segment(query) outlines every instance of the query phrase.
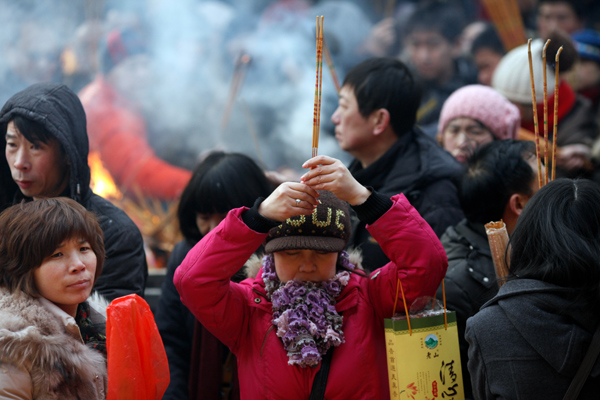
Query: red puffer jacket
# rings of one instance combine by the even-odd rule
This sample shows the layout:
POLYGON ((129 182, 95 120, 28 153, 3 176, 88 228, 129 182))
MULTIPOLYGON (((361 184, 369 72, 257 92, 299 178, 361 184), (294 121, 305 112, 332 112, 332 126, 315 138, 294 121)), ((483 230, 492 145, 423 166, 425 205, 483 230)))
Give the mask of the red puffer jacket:
MULTIPOLYGON (((272 304, 266 298, 261 272, 253 279, 247 279, 238 285, 228 280, 241 267, 264 240, 267 235, 255 232, 246 226, 241 217, 244 208, 231 210, 223 222, 200 241, 189 253, 175 274, 174 281, 183 302, 204 326, 232 350, 238 358, 239 378, 242 399, 308 399, 314 378, 320 367, 306 368, 288 365, 288 356, 272 325, 272 304)), ((334 350, 325 396, 328 399, 389 399, 383 319, 391 317, 396 293, 397 277, 401 279, 408 303, 421 296, 433 296, 447 269, 447 257, 441 244, 433 231, 402 194, 393 197, 394 205, 368 229, 392 261, 366 278, 351 274, 351 279, 337 299, 336 309, 343 317, 344 343, 334 350)), ((398 308, 403 309, 400 298, 398 308)))

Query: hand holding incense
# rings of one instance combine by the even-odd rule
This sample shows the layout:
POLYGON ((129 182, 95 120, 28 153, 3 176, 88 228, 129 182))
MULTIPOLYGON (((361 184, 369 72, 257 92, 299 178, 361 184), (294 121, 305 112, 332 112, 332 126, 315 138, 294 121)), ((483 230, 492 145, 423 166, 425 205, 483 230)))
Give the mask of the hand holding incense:
POLYGON ((555 61, 555 81, 554 104, 554 121, 553 134, 552 157, 552 180, 556 179, 555 178, 556 163, 557 149, 557 136, 558 114, 559 85, 559 61, 560 55, 563 49, 562 45, 558 50, 556 54, 555 61))
POLYGON ((496 273, 498 285, 500 288, 504 283, 504 279, 509 275, 510 257, 507 252, 507 250, 509 239, 505 224, 502 220, 495 222, 491 222, 485 225, 493 261, 496 273))
POLYGON ((541 166, 541 160, 539 140, 539 129, 538 124, 537 105, 535 91, 535 87, 533 69, 532 55, 531 50, 531 44, 532 40, 531 37, 528 41, 528 56, 530 73, 532 100, 533 109, 534 127, 537 161, 538 173, 538 177, 539 189, 543 186, 541 166))

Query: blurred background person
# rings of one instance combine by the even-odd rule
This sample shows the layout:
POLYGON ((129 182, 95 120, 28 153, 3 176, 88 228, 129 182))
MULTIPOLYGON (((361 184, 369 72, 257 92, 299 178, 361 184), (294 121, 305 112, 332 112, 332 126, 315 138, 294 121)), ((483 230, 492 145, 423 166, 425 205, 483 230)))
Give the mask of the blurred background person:
POLYGON ((492 78, 495 70, 501 59, 506 53, 504 46, 500 38, 494 25, 488 23, 478 35, 474 37, 470 49, 470 54, 474 62, 477 69, 477 79, 480 84, 488 86, 492 86, 492 78))
MULTIPOLYGON (((589 101, 576 93, 565 79, 560 79, 559 93, 557 143, 558 148, 556 176, 588 176, 591 172, 591 147, 598 134, 598 127, 589 101)), ((526 131, 520 133, 520 137, 533 137, 531 133, 535 131, 532 105, 531 80, 528 65, 528 44, 513 49, 506 54, 496 68, 492 81, 493 87, 510 101, 517 106, 521 114, 521 127, 526 131)), ((547 82, 555 82, 555 71, 548 65, 543 66, 541 54, 544 43, 541 39, 535 39, 531 46, 539 131, 543 135, 544 120, 543 105, 543 68, 546 68, 547 82)), ((549 139, 553 130, 554 120, 554 92, 549 84, 548 97, 548 128, 549 139)), ((561 55, 561 70, 570 68, 573 64, 573 60, 561 55)), ((547 58, 554 64, 554 57, 547 58)), ((554 44, 560 43, 557 36, 554 44)), ((569 43, 564 42, 565 49, 569 43)), ((549 50, 550 54, 556 53, 549 50)))
POLYGON ((437 123, 442 106, 444 102, 452 92, 465 85, 476 83, 476 73, 472 64, 461 56, 460 36, 466 24, 466 20, 461 10, 452 3, 433 0, 427 0, 419 3, 407 22, 403 33, 405 54, 408 62, 414 69, 416 75, 422 83, 423 91, 420 107, 417 114, 417 123, 429 136, 434 137, 437 131, 437 123))
MULTIPOLYGON (((240 207, 252 207, 257 198, 269 196, 273 188, 271 183, 257 164, 247 156, 235 153, 214 152, 209 154, 196 168, 189 183, 182 194, 178 210, 178 221, 184 239, 175 246, 169 260, 156 315, 156 321, 168 357, 171 380, 163 399, 239 399, 239 388, 237 376, 237 360, 228 348, 203 327, 182 303, 173 282, 174 273, 192 247, 204 236, 218 225, 225 217, 229 210, 240 207)), ((238 283, 246 278, 243 268, 230 279, 238 283)))
POLYGON ((480 85, 468 85, 454 92, 445 102, 441 111, 438 127, 438 142, 462 164, 466 165, 468 159, 476 149, 487 143, 497 140, 510 139, 516 139, 520 126, 520 114, 518 108, 495 90, 489 87, 480 85))

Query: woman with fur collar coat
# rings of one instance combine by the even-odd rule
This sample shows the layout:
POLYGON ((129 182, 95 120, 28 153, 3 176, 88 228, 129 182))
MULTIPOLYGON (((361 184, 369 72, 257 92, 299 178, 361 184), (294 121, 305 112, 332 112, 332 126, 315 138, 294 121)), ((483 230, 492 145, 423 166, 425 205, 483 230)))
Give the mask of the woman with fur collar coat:
POLYGON ((7 209, 0 216, 0 349, 0 399, 21 399, 52 400, 75 399, 97 400, 105 399, 107 378, 105 325, 106 321, 106 305, 89 299, 92 288, 102 269, 104 254, 102 233, 95 216, 73 200, 66 198, 51 198, 18 204, 7 209))

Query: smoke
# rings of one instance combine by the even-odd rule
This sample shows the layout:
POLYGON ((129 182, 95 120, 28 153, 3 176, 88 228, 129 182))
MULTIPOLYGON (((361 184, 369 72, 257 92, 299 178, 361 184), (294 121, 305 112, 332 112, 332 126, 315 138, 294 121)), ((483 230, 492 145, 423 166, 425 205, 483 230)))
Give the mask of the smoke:
MULTIPOLYGON (((292 10, 265 0, 223 2, 190 0, 106 1, 102 23, 104 33, 116 28, 133 28, 143 32, 148 54, 133 56, 115 68, 109 78, 139 106, 146 120, 149 141, 158 156, 173 164, 192 169, 201 155, 215 148, 245 153, 270 169, 290 168, 301 173, 301 163, 311 156, 316 57, 315 18, 318 13, 325 15, 324 27, 326 40, 330 40, 338 75, 343 80, 343 71, 360 60, 354 53, 361 38, 366 37, 372 23, 356 5, 345 2, 323 2, 315 6, 292 10), (232 103, 230 96, 236 70, 238 81, 237 93, 232 103), (225 110, 230 111, 224 123, 225 110)), ((91 45, 89 23, 91 1, 26 1, 17 6, 10 0, 0 0, 3 10, 0 17, 0 43, 5 54, 24 53, 22 32, 25 22, 34 20, 52 28, 52 34, 39 32, 49 38, 45 43, 55 52, 68 46, 81 58, 99 43, 91 45)), ((323 69, 321 128, 319 153, 349 161, 349 157, 340 150, 334 137, 330 117, 337 104, 337 94, 326 64, 323 69)), ((14 78, 18 55, 0 59, 0 82, 15 81, 13 85, 0 85, 0 100, 4 100, 30 83, 28 79, 57 79, 57 75, 14 78)), ((81 60, 77 65, 89 69, 81 74, 92 80, 98 61, 81 60)))

